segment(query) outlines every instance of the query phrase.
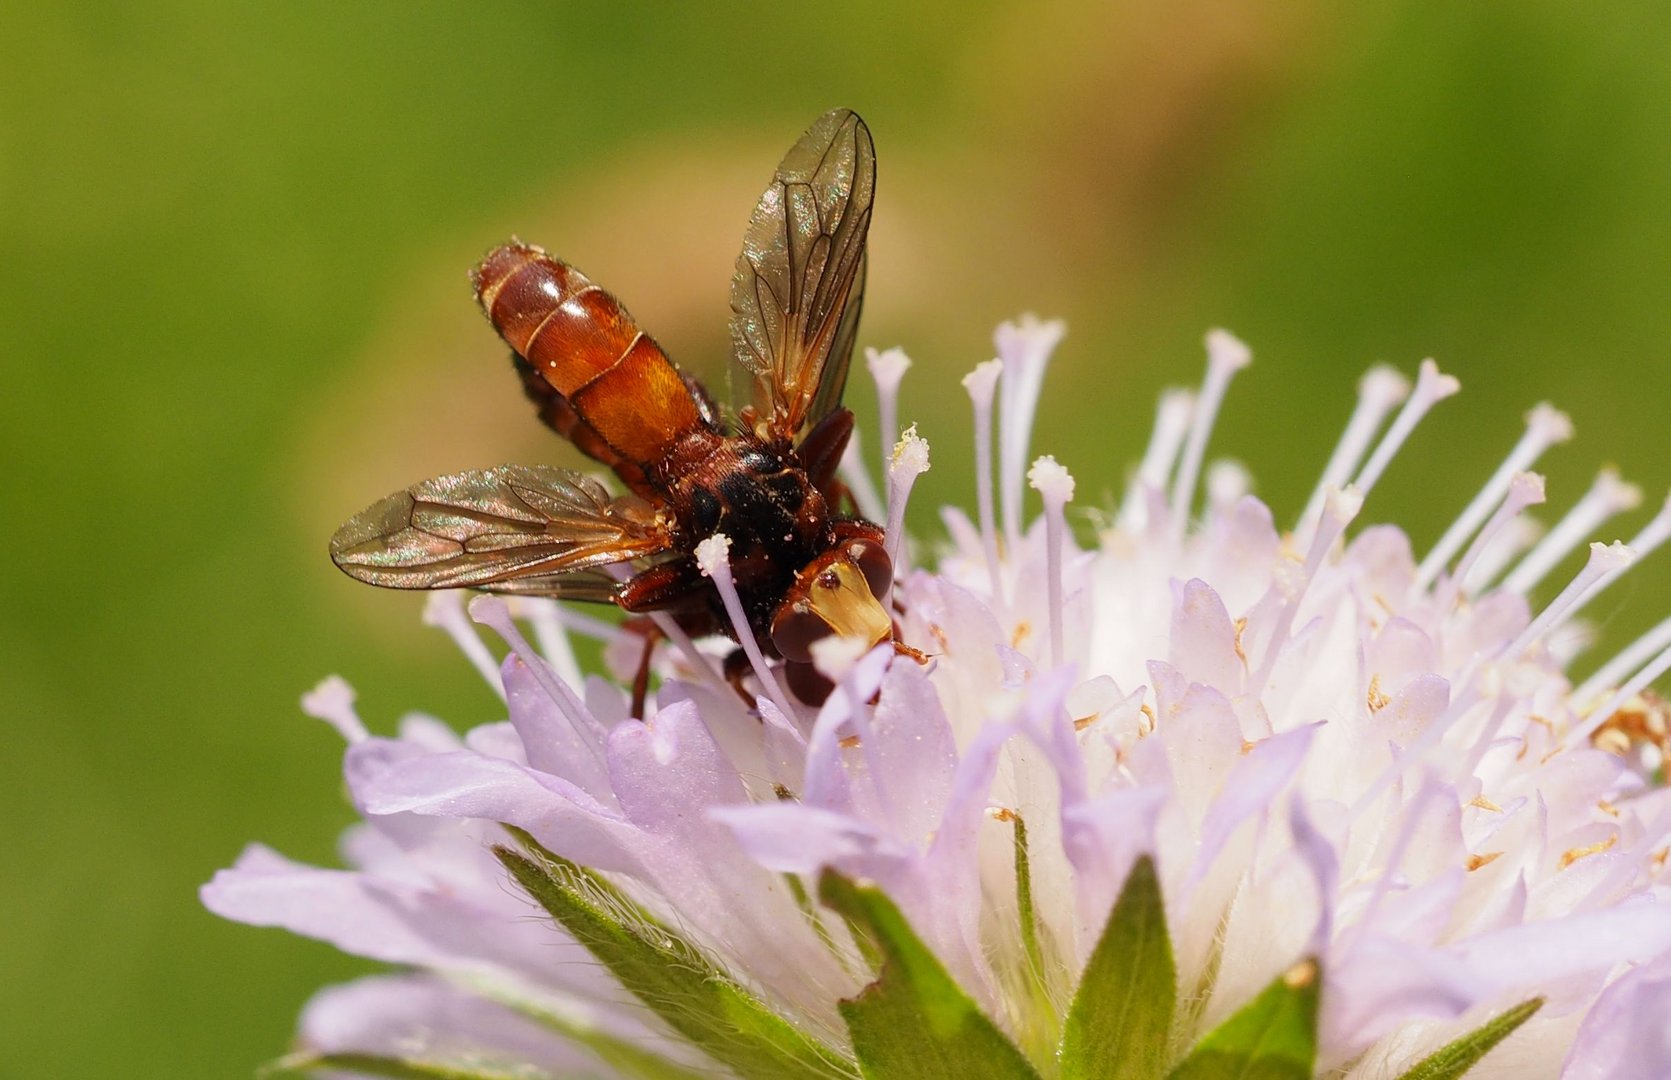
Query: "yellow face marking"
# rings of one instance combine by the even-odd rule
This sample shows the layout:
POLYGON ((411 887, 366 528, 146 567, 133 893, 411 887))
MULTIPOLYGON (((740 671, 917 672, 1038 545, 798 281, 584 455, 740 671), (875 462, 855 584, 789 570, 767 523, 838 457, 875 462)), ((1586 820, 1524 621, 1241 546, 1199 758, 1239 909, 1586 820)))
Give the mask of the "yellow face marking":
POLYGON ((863 640, 868 646, 878 644, 892 635, 892 622, 882 605, 872 593, 865 578, 855 565, 839 560, 817 575, 808 587, 808 605, 837 635, 863 640))

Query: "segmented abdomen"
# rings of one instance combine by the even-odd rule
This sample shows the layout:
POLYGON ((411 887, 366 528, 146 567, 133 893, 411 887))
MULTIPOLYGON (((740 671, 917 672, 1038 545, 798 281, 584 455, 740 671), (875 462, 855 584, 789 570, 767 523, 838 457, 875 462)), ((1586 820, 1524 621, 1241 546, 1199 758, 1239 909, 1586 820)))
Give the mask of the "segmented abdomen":
POLYGON ((704 425, 698 407, 677 369, 651 337, 641 331, 617 299, 572 267, 534 246, 514 242, 492 250, 472 274, 478 301, 501 336, 565 399, 578 417, 622 457, 650 468, 662 461, 685 434, 704 425))

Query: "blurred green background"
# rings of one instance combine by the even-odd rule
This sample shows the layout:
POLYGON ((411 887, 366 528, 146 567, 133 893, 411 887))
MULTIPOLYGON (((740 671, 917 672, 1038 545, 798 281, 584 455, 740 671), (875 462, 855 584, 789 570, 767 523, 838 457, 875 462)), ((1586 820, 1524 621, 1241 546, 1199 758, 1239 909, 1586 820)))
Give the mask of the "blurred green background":
MULTIPOLYGON (((496 702, 441 636, 418 626, 418 599, 356 587, 329 567, 323 544, 338 521, 393 487, 443 470, 559 456, 523 409, 499 346, 470 304, 464 270, 512 231, 553 248, 619 293, 675 356, 700 369, 722 356, 728 270, 747 214, 781 152, 820 110, 851 104, 873 128, 882 161, 864 344, 903 344, 917 360, 902 406, 936 448, 915 509, 921 531, 934 531, 933 502, 971 499, 966 401, 955 379, 991 351, 991 325, 1026 309, 1069 320, 1034 442, 1075 469, 1084 503, 1115 487, 1142 444, 1159 389, 1199 378, 1203 330, 1231 326, 1257 353, 1226 406, 1213 450, 1246 460, 1283 521, 1297 512, 1346 416, 1362 368, 1434 355, 1466 385, 1418 434, 1367 508, 1431 542, 1517 437, 1524 409, 1546 397, 1572 412, 1581 439, 1544 460, 1558 512, 1612 459, 1657 500, 1665 488, 1671 321, 1671 6, 1647 1, 1580 10, 1558 2, 976 3, 797 5, 221 4, 175 0, 130 7, 81 2, 0 7, 0 420, 8 565, 0 580, 0 693, 5 719, 0 947, 0 1075, 236 1078, 281 1049, 310 990, 362 969, 324 947, 214 920, 197 907, 195 888, 251 838, 326 862, 344 823, 334 733, 297 713, 296 696, 330 671, 350 677, 374 728, 421 707, 461 725, 493 718, 496 702)), ((1614 644, 1664 613, 1671 560, 1662 556, 1595 609, 1614 644)), ((855 379, 853 400, 870 417, 868 382, 855 379)))

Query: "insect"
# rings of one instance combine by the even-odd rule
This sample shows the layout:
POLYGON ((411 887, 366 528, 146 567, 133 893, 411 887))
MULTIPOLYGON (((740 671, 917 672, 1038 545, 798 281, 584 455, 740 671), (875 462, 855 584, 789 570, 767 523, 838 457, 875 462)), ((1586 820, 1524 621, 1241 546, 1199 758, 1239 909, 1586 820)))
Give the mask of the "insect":
MULTIPOLYGON (((396 492, 349 519, 330 540, 330 557, 350 577, 378 586, 413 589, 461 588, 612 603, 631 613, 668 612, 689 634, 737 633, 712 582, 700 572, 692 551, 717 532, 729 536, 733 578, 752 632, 764 652, 786 661, 789 686, 804 700, 818 702, 830 686, 811 667, 813 643, 833 633, 881 644, 895 632, 885 604, 893 572, 878 525, 838 511, 845 493, 835 473, 855 421, 842 402, 862 301, 875 179, 874 147, 867 126, 849 109, 822 115, 790 149, 752 213, 731 284, 731 335, 739 385, 752 387, 752 400, 727 417, 699 382, 681 371, 616 298, 543 249, 514 241, 492 250, 471 274, 477 301, 512 352, 524 391, 545 424, 616 474, 629 493, 618 497, 581 472, 550 466, 516 464, 437 477, 396 492)), ((653 634, 635 686, 635 715, 641 715, 653 634)))

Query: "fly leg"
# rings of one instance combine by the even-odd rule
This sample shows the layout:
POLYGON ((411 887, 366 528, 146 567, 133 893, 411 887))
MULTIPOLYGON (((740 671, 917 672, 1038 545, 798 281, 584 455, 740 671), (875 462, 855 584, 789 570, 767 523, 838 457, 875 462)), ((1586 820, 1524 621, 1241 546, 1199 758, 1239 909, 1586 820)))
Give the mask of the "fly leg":
POLYGON ((631 716, 642 721, 646 715, 645 711, 652 661, 656 646, 666 637, 660 629, 651 619, 633 620, 632 631, 643 634, 644 642, 641 658, 632 682, 631 716))

